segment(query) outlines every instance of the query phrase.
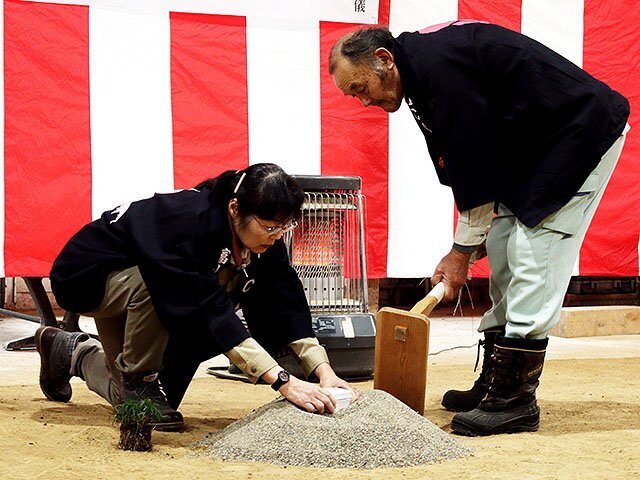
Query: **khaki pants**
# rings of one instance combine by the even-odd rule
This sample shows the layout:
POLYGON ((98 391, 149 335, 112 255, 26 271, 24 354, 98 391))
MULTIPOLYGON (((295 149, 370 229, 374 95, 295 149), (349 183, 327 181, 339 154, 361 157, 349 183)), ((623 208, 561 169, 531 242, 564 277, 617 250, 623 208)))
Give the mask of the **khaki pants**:
POLYGON ((84 379, 89 389, 97 393, 114 406, 120 402, 120 383, 121 373, 145 374, 158 372, 162 365, 163 354, 168 340, 167 331, 157 317, 147 290, 137 266, 109 274, 107 279, 104 299, 101 305, 95 310, 84 314, 95 319, 100 341, 92 339, 79 343, 73 353, 71 365, 71 373, 84 379))
POLYGON ((498 213, 493 220, 487 241, 487 251, 491 268, 490 289, 492 308, 485 313, 479 328, 479 332, 504 325, 506 337, 541 339, 546 338, 550 329, 557 324, 565 294, 586 232, 621 153, 625 138, 624 133, 611 147, 574 197, 558 211, 546 218, 534 228, 530 228, 521 223, 505 206, 499 204, 498 213))

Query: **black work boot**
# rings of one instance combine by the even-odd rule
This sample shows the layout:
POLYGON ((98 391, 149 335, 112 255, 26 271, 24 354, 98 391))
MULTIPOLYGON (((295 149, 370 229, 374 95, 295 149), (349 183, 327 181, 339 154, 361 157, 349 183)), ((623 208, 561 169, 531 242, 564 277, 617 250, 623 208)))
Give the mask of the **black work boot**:
POLYGON ((537 431, 539 426, 540 411, 536 401, 535 392, 539 384, 539 378, 542 371, 548 339, 534 340, 500 337, 495 340, 494 353, 491 358, 489 391, 477 408, 468 412, 457 413, 452 420, 452 429, 454 433, 470 436, 487 435, 528 431, 537 431))
POLYGON ((495 340, 498 335, 504 334, 504 327, 490 329, 483 331, 484 335, 484 340, 480 340, 478 344, 478 352, 474 372, 477 368, 480 355, 480 347, 484 347, 482 369, 478 379, 474 383, 471 389, 466 391, 452 390, 447 391, 443 396, 441 404, 447 410, 457 412, 463 412, 471 410, 477 407, 488 391, 489 383, 489 370, 490 358, 493 352, 495 340))
POLYGON ((70 333, 54 327, 39 327, 35 334, 36 347, 41 359, 39 382, 42 391, 49 400, 67 402, 71 399, 72 389, 69 382, 72 376, 70 372, 72 354, 78 343, 90 339, 89 335, 82 332, 76 332, 70 333))
POLYGON ((159 382, 157 373, 145 374, 132 374, 122 373, 121 396, 121 402, 132 399, 137 400, 149 399, 153 401, 160 411, 162 416, 159 421, 151 423, 156 430, 165 431, 180 431, 184 426, 184 420, 182 414, 170 406, 159 382))

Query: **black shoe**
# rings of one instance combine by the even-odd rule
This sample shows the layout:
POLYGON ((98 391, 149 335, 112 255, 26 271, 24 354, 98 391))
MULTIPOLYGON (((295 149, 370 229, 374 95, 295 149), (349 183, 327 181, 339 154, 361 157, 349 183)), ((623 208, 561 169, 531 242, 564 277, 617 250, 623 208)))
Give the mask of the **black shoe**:
POLYGON ((181 431, 184 427, 184 419, 181 413, 170 406, 159 382, 157 373, 145 374, 128 374, 122 373, 122 385, 121 396, 123 402, 132 399, 137 400, 150 399, 156 404, 162 415, 160 419, 152 424, 155 429, 161 431, 181 431))
POLYGON ((457 413, 453 418, 451 426, 453 433, 469 436, 489 435, 539 430, 540 412, 536 399, 536 392, 543 367, 548 339, 534 340, 498 337, 494 347, 494 353, 491 358, 489 391, 478 407, 470 411, 457 413))
POLYGON ((488 392, 489 388, 489 376, 490 359, 494 349, 495 340, 498 335, 504 333, 504 328, 497 328, 484 331, 484 340, 478 341, 478 349, 475 370, 478 364, 480 356, 480 347, 484 347, 482 369, 478 379, 474 383, 471 389, 466 391, 454 390, 447 391, 443 396, 441 404, 447 410, 455 412, 464 412, 472 410, 478 406, 488 392))
POLYGON ((39 381, 42 391, 49 400, 67 402, 71 399, 72 391, 70 383, 71 376, 70 371, 72 354, 77 344, 90 338, 88 334, 80 332, 69 333, 57 328, 48 326, 38 328, 35 334, 36 347, 41 359, 41 365, 39 381))

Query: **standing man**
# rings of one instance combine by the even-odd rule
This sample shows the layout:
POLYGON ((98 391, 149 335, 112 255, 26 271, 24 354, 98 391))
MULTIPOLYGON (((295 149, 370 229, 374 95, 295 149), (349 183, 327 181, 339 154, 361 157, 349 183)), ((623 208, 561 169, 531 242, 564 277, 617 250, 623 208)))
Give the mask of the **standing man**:
POLYGON ((364 106, 375 105, 389 112, 397 111, 404 97, 423 133, 440 182, 451 187, 460 214, 452 249, 439 263, 431 278, 433 283, 445 282, 446 299, 452 300, 466 280, 471 254, 485 242, 491 268, 490 291, 492 306, 480 323, 485 351, 482 372, 470 391, 446 391, 442 403, 446 409, 458 412, 452 419, 453 432, 465 435, 481 435, 538 430, 540 413, 535 394, 542 371, 549 330, 557 323, 566 289, 584 236, 622 150, 628 125, 629 105, 625 98, 563 57, 530 38, 498 26, 480 22, 456 21, 393 37, 386 28, 363 29, 344 36, 332 48, 329 67, 337 86, 344 94, 358 98, 364 106))

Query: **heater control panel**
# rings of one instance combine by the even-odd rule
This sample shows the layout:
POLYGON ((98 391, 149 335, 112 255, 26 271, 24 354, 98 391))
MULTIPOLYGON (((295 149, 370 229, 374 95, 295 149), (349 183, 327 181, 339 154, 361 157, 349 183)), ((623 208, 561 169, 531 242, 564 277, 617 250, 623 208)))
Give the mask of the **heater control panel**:
POLYGON ((323 332, 330 333, 328 332, 336 333, 336 325, 334 317, 312 317, 312 327, 315 332, 323 332))
POLYGON ((347 314, 325 315, 312 316, 312 328, 322 343, 322 338, 329 337, 339 337, 349 339, 361 337, 375 337, 375 320, 372 314, 366 314, 358 313, 356 314, 347 314))

